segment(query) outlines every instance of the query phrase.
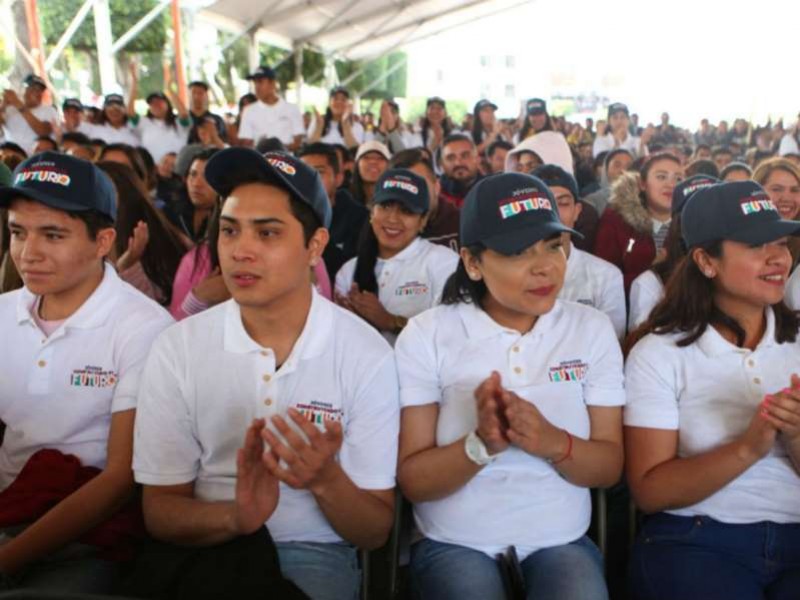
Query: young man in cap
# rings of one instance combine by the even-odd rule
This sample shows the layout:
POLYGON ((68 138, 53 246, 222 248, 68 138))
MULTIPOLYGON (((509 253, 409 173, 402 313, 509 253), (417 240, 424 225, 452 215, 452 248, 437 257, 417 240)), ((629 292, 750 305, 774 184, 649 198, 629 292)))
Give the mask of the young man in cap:
POLYGON ((6 428, 0 452, 0 522, 7 540, 0 547, 0 568, 5 584, 73 592, 107 592, 117 567, 103 558, 93 544, 103 545, 98 531, 128 501, 134 488, 131 464, 134 419, 140 372, 154 337, 172 322, 166 311, 121 280, 106 259, 115 241, 116 192, 110 179, 89 162, 48 151, 26 160, 16 171, 13 186, 0 188, 0 207, 9 209, 10 255, 25 284, 22 289, 0 296, 0 320, 3 324, 4 342, 0 347, 0 417, 6 428))
POLYGON ((148 530, 156 539, 186 546, 214 546, 259 531, 266 524, 278 548, 281 570, 313 599, 356 599, 359 585, 355 547, 376 548, 384 544, 392 524, 398 426, 397 380, 391 348, 371 326, 314 293, 309 276, 327 244, 331 205, 314 169, 284 152, 261 155, 249 148, 228 148, 211 157, 204 172, 209 183, 223 198, 218 249, 222 274, 233 299, 177 324, 156 341, 145 370, 137 417, 134 468, 137 481, 144 484, 143 505, 148 530), (246 434, 245 448, 236 455, 246 434))
POLYGON ((84 120, 84 107, 80 100, 76 98, 66 98, 62 104, 62 114, 63 122, 59 136, 60 140, 64 133, 81 133, 92 138, 93 133, 93 129, 92 125, 84 120))
POLYGON ((593 155, 597 156, 602 152, 607 152, 619 148, 627 150, 635 157, 646 154, 646 141, 630 134, 630 114, 627 105, 617 102, 608 105, 608 122, 606 135, 598 135, 593 146, 593 155))
POLYGON ((261 66, 246 78, 254 82, 254 90, 258 100, 246 107, 241 117, 239 137, 244 144, 252 147, 262 137, 277 137, 291 151, 296 151, 301 145, 305 132, 303 126, 302 116, 297 106, 287 102, 278 95, 276 75, 275 71, 267 66, 261 66))
POLYGON ((440 179, 441 194, 444 199, 458 208, 462 206, 464 199, 471 188, 480 178, 478 152, 475 144, 469 136, 462 134, 452 134, 443 139, 440 162, 444 172, 440 179))
POLYGON ((299 152, 299 156, 304 162, 317 171, 332 207, 332 217, 329 229, 330 240, 322 256, 332 282, 342 265, 357 254, 358 240, 365 223, 369 218, 369 211, 365 206, 355 201, 349 191, 340 187, 344 179, 344 175, 336 149, 328 144, 317 143, 307 145, 299 152))
POLYGON ((192 128, 189 135, 188 144, 196 143, 200 141, 198 130, 203 127, 212 129, 222 142, 226 142, 228 138, 227 133, 227 127, 224 120, 220 116, 209 111, 209 85, 204 81, 196 80, 189 83, 188 87, 190 96, 189 115, 192 121, 192 128))
MULTIPOLYGON (((606 314, 611 321, 618 339, 623 339, 626 329, 626 304, 622 273, 617 267, 606 261, 575 247, 569 233, 562 234, 563 248, 567 258, 567 268, 563 285, 559 298, 590 306, 606 314)), ((543 165, 534 171, 533 175, 542 180, 548 187, 555 198, 561 223, 573 230, 584 206, 578 199, 578 191, 576 179, 560 167, 553 165, 543 165)))
POLYGON ((17 143, 27 152, 31 152, 37 136, 51 136, 58 124, 58 115, 54 106, 42 104, 43 96, 47 88, 45 80, 34 74, 29 74, 24 80, 25 89, 21 99, 15 91, 8 89, 4 90, 0 104, 0 123, 3 127, 3 132, 6 140, 17 143))

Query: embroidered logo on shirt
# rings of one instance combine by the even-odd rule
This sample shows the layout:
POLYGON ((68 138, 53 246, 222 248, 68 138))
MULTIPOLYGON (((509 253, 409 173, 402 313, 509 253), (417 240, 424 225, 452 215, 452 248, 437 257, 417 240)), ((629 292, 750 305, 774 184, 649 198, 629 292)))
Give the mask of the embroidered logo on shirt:
POLYGON ((312 423, 318 425, 323 425, 326 419, 331 421, 340 422, 342 419, 343 410, 336 408, 330 403, 318 401, 311 401, 308 403, 298 403, 293 407, 312 423))
POLYGON ((395 293, 396 296, 415 296, 428 294, 429 289, 427 284, 421 282, 413 281, 404 284, 396 288, 395 293))
POLYGON ((579 360, 573 360, 571 361, 562 361, 558 366, 549 368, 548 378, 552 382, 561 382, 580 381, 584 379, 589 365, 579 360))
POLYGON ((740 204, 743 214, 748 215, 765 211, 777 211, 775 204, 765 195, 758 195, 749 197, 743 200, 740 204))
POLYGON ((116 372, 103 370, 99 367, 88 366, 83 369, 77 369, 73 371, 70 377, 70 385, 76 387, 93 387, 98 388, 113 387, 118 382, 118 376, 116 372))
POLYGON ((550 199, 545 196, 535 193, 523 197, 507 198, 499 202, 499 210, 501 218, 504 220, 530 211, 543 210, 552 211, 552 204, 550 199))

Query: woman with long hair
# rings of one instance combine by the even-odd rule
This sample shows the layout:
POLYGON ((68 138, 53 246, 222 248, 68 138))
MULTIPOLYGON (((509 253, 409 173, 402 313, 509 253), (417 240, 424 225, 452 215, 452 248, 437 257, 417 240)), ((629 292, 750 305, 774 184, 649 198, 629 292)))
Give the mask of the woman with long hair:
MULTIPOLYGON (((783 218, 790 220, 797 220, 800 215, 800 167, 788 159, 782 158, 772 158, 761 162, 753 172, 752 179, 761 185, 765 190, 783 218)), ((792 269, 794 270, 800 260, 800 240, 793 238, 789 241, 792 258, 792 269)))
POLYGON ((721 182, 717 178, 704 175, 696 175, 679 183, 674 189, 672 199, 672 218, 664 244, 665 254, 664 258, 633 280, 631 285, 628 320, 628 330, 632 331, 647 319, 652 309, 663 297, 664 287, 678 264, 685 255, 686 251, 682 238, 680 213, 691 195, 699 190, 721 182))
POLYGON ((547 111, 547 107, 546 103, 543 99, 533 98, 526 103, 525 110, 525 118, 521 129, 518 135, 515 139, 515 145, 527 138, 543 131, 552 131, 553 127, 550 116, 547 111))
POLYGON ((785 221, 760 185, 748 181, 716 184, 692 194, 682 213, 683 240, 688 250, 667 283, 665 295, 644 324, 631 337, 626 369, 625 447, 627 480, 637 507, 647 515, 631 554, 631 589, 633 600, 654 600, 682 598, 787 599, 796 597, 800 578, 800 382, 798 374, 798 315, 782 303, 791 261, 786 237, 800 232, 800 222, 785 221))
POLYGON ((586 535, 591 517, 590 488, 612 486, 619 479, 623 464, 621 410, 624 400, 621 351, 610 320, 593 308, 558 300, 566 269, 561 233, 579 234, 561 224, 553 195, 542 181, 527 174, 505 173, 482 179, 471 189, 461 213, 461 262, 446 286, 442 304, 412 319, 397 341, 396 350, 402 405, 398 482, 405 496, 414 504, 415 521, 423 539, 411 547, 411 579, 423 599, 463 600, 507 597, 495 556, 518 556, 525 597, 591 600, 608 598, 601 555, 586 535))
POLYGON ((340 86, 332 89, 329 96, 329 103, 324 115, 320 115, 314 110, 315 119, 313 118, 308 131, 308 143, 321 142, 331 144, 343 144, 348 148, 354 148, 364 142, 365 134, 362 126, 355 118, 352 112, 352 105, 349 91, 345 88, 340 86))
POLYGON ((672 195, 675 185, 683 178, 683 168, 679 159, 672 154, 660 153, 649 156, 643 163, 638 173, 626 172, 619 176, 613 185, 608 206, 601 216, 597 231, 594 249, 596 255, 616 265, 622 270, 627 294, 634 279, 651 267, 657 257, 662 259, 665 253, 663 248, 672 215, 672 195))
POLYGON ((440 299, 446 280, 455 269, 458 257, 452 250, 420 238, 427 224, 430 205, 430 197, 427 183, 423 177, 407 169, 390 169, 377 182, 369 224, 363 229, 357 256, 344 264, 336 276, 335 289, 337 302, 356 313, 374 326, 392 343, 408 319, 435 305, 440 299))
POLYGON ((140 142, 129 119, 124 98, 122 95, 114 93, 105 96, 102 110, 99 114, 97 124, 87 124, 91 132, 91 138, 101 140, 107 144, 125 144, 136 147, 140 142))
POLYGON ((486 150, 493 142, 500 139, 508 141, 503 135, 500 121, 496 118, 497 105, 486 99, 482 99, 474 105, 473 114, 473 121, 471 133, 472 138, 477 148, 479 156, 483 157, 486 150))
POLYGON ((172 284, 181 258, 188 248, 181 237, 155 208, 149 200, 147 190, 132 169, 117 162, 102 161, 97 164, 112 180, 117 191, 118 205, 115 226, 117 234, 115 244, 116 265, 121 278, 161 304, 169 306, 172 295, 172 284))
POLYGON ((447 113, 446 101, 438 96, 428 98, 426 102, 426 112, 421 124, 420 133, 422 142, 422 146, 426 148, 435 156, 439 150, 444 139, 454 132, 455 128, 447 113))

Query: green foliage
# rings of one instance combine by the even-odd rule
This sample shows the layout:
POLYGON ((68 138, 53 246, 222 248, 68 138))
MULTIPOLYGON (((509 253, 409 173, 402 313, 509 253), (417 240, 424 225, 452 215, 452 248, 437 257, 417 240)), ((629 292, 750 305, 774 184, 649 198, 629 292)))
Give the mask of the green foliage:
POLYGON ((405 97, 406 93, 407 69, 405 65, 398 68, 390 75, 372 87, 375 82, 398 64, 406 60, 405 52, 395 52, 376 60, 366 61, 336 61, 336 67, 339 80, 343 82, 347 80, 358 71, 363 71, 346 84, 352 93, 360 95, 364 98, 376 100, 388 98, 405 97))
MULTIPOLYGON (((83 0, 39 0, 38 7, 42 32, 47 45, 53 47, 68 26, 74 16, 83 4, 83 0)), ((109 0, 109 5, 113 38, 116 40, 126 32, 157 4, 157 0, 109 0)), ((124 48, 128 52, 162 52, 165 44, 170 20, 169 11, 165 10, 159 17, 155 19, 135 38, 124 48)), ((70 44, 74 48, 93 52, 96 46, 95 29, 91 12, 78 29, 70 44)))

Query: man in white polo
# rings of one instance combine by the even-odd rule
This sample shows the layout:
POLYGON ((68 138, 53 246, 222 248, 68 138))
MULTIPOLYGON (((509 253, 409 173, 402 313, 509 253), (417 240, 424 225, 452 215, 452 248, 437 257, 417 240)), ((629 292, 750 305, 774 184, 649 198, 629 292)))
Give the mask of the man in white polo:
POLYGON ((221 272, 233 299, 177 324, 157 340, 146 367, 137 416, 134 467, 137 482, 144 484, 143 507, 149 532, 160 541, 187 546, 208 547, 227 543, 267 527, 276 544, 282 572, 313 599, 355 600, 359 587, 356 548, 377 548, 385 542, 392 525, 399 414, 397 381, 393 353, 383 338, 368 324, 318 295, 311 284, 311 269, 319 262, 327 241, 331 207, 318 175, 310 166, 286 153, 259 154, 250 148, 227 148, 208 160, 205 179, 223 198, 218 246, 221 272))
POLYGON ((254 91, 258 100, 244 109, 238 134, 244 145, 253 146, 263 137, 279 139, 290 151, 298 150, 305 134, 301 113, 296 105, 287 102, 279 96, 275 71, 267 66, 261 66, 246 78, 254 82, 254 91))
POLYGON ((173 321, 165 310, 123 281, 105 260, 115 240, 116 192, 110 179, 91 163, 66 155, 46 151, 27 160, 16 169, 13 186, 0 188, 0 208, 8 208, 11 257, 25 284, 24 288, 0 296, 0 321, 3 331, 0 346, 0 418, 6 429, 0 452, 0 521, 3 541, 0 545, 0 589, 19 586, 73 593, 110 592, 117 566, 103 557, 87 536, 115 515, 131 496, 135 486, 131 466, 134 418, 140 373, 154 337, 173 321), (34 498, 49 497, 48 505, 34 510, 34 498), (8 512, 9 498, 16 498, 14 519, 8 512), (38 477, 29 477, 31 464, 36 462, 38 477), (68 475, 77 468, 82 477, 68 475))
POLYGON ((58 114, 54 106, 43 104, 43 95, 47 88, 45 80, 34 74, 30 74, 24 80, 25 88, 21 99, 14 90, 7 89, 3 91, 0 107, 0 124, 2 124, 5 140, 16 143, 29 153, 33 150, 37 138, 43 136, 52 136, 58 124, 58 114))

